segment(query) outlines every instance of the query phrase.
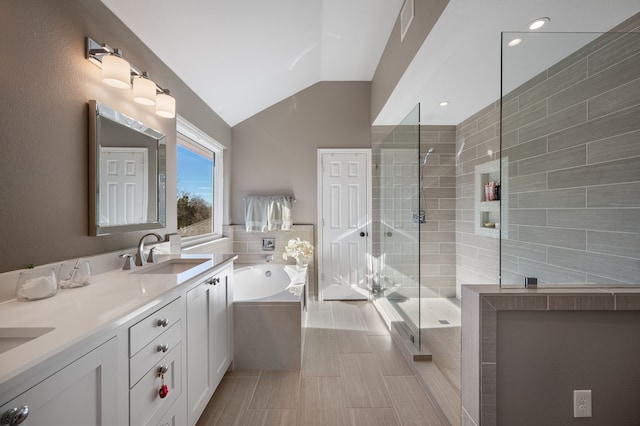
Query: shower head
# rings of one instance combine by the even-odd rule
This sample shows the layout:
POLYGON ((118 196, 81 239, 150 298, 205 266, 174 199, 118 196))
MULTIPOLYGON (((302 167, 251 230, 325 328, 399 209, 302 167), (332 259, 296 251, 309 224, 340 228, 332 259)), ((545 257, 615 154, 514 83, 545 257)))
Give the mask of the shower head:
POLYGON ((434 151, 433 147, 429 148, 422 159, 421 164, 422 165, 424 166, 425 165, 430 154, 434 151))

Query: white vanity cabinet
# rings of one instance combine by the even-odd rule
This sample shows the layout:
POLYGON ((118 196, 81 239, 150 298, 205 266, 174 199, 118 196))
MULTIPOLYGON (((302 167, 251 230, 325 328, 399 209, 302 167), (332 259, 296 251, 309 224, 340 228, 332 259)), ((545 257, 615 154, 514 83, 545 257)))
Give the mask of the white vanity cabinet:
POLYGON ((232 265, 224 267, 201 281, 198 285, 187 292, 187 411, 188 425, 194 425, 203 411, 232 361, 233 351, 232 337, 233 333, 232 290, 231 283, 232 265))
POLYGON ((25 412, 23 407, 27 407, 28 414, 22 425, 51 425, 80 426, 96 424, 107 425, 118 425, 118 414, 117 355, 118 351, 117 338, 112 338, 59 370, 7 403, 0 407, 0 424, 5 425, 14 424, 10 413, 14 413, 13 420, 17 421, 25 412))

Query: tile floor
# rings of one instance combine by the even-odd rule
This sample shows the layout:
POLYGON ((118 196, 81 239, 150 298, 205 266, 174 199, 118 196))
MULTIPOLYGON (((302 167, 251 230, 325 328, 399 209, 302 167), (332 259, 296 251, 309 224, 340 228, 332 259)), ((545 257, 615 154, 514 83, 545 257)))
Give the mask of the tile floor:
POLYGON ((451 422, 434 398, 427 395, 409 366, 393 342, 388 330, 370 302, 312 302, 309 307, 305 330, 305 346, 302 369, 290 371, 236 371, 227 373, 196 425, 305 425, 365 425, 369 426, 418 425, 448 425, 460 422, 455 418, 451 422))

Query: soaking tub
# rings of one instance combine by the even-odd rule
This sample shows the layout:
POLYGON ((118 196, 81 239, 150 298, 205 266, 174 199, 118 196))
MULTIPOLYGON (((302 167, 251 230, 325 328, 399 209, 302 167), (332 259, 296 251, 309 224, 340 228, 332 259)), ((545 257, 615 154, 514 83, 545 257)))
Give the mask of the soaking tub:
POLYGON ((305 303, 305 288, 307 280, 307 271, 290 265, 268 264, 258 265, 236 265, 234 272, 233 292, 234 296, 234 368, 239 369, 288 370, 301 368, 303 340, 302 325, 305 303))

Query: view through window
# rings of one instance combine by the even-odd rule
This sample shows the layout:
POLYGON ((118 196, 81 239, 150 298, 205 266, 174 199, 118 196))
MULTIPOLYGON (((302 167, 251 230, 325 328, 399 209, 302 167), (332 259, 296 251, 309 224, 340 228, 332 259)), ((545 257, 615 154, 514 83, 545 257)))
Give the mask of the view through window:
POLYGON ((177 140, 176 166, 177 178, 177 222, 178 232, 183 238, 201 236, 214 233, 214 223, 215 153, 199 144, 194 142, 179 134, 177 140))

